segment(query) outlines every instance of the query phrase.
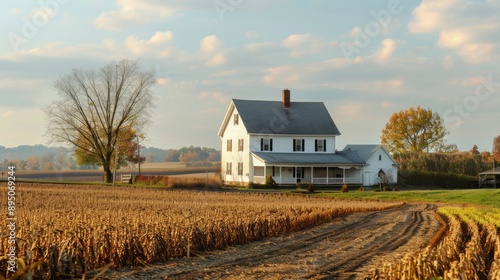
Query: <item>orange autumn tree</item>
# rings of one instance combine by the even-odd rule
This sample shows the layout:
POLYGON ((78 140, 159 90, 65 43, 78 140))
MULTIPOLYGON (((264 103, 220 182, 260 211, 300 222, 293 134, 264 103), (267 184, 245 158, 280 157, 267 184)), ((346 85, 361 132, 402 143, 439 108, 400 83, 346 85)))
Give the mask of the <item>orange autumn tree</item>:
POLYGON ((496 136, 493 140, 492 156, 495 161, 500 161, 500 135, 498 136, 496 136))
POLYGON ((399 154, 409 153, 414 155, 426 150, 435 149, 441 149, 445 144, 444 138, 448 133, 439 114, 429 109, 425 109, 419 106, 415 108, 414 107, 394 113, 390 118, 384 129, 382 130, 381 143, 387 147, 391 152, 399 154))

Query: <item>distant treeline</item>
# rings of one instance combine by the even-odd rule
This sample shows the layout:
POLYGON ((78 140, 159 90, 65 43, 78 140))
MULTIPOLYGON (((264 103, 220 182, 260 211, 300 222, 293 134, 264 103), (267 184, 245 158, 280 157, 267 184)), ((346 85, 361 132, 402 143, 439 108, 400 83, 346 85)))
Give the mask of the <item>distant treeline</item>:
POLYGON ((445 188, 470 188, 478 186, 478 173, 493 169, 495 156, 489 152, 480 152, 474 149, 469 152, 431 153, 421 153, 417 155, 403 154, 398 154, 393 156, 397 163, 399 172, 398 179, 399 183, 406 185, 421 186, 431 186, 445 188))
POLYGON ((192 162, 215 162, 220 161, 220 151, 212 148, 202 147, 189 146, 178 149, 167 149, 167 150, 155 148, 142 148, 141 151, 142 155, 146 157, 146 162, 176 162, 180 161, 185 162, 185 161, 192 162))
POLYGON ((399 166, 399 171, 435 172, 440 173, 474 176, 476 177, 479 173, 493 168, 493 158, 490 152, 475 153, 471 152, 456 152, 452 153, 422 153, 416 156, 412 156, 408 154, 393 155, 399 166))
MULTIPOLYGON (((78 165, 75 160, 73 150, 62 147, 47 147, 43 145, 36 145, 32 146, 24 145, 12 148, 7 148, 0 145, 0 170, 4 170, 9 166, 15 166, 20 171, 24 170, 28 171, 43 170, 65 170, 88 169, 98 169, 97 165, 78 165)), ((178 149, 163 149, 152 147, 144 147, 140 149, 141 156, 145 157, 147 162, 182 162, 188 165, 192 165, 196 163, 207 163, 220 161, 220 151, 212 148, 191 146, 178 149)))

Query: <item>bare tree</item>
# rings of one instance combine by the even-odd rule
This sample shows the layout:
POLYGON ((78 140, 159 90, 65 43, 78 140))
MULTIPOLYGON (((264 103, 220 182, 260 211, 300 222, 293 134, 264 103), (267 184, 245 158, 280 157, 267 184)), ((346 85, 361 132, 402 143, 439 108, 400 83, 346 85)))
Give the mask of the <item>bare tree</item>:
POLYGON ((68 74, 59 78, 55 83, 55 87, 61 100, 56 101, 46 108, 45 112, 48 120, 47 132, 55 142, 69 143, 79 150, 84 151, 90 156, 98 158, 104 170, 105 181, 109 183, 113 181, 111 169, 115 151, 115 147, 118 143, 120 134, 126 129, 134 128, 139 129, 148 124, 156 99, 151 89, 156 85, 157 79, 155 70, 141 71, 138 61, 124 59, 117 63, 113 62, 107 64, 97 70, 88 70, 74 69, 68 74))

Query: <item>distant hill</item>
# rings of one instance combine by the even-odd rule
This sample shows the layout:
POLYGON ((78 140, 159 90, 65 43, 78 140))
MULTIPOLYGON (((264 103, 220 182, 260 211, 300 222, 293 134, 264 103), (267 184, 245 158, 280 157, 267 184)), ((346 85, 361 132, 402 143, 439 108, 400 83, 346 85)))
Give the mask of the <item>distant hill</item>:
POLYGON ((68 153, 69 149, 62 147, 49 147, 42 145, 22 145, 17 147, 9 148, 0 145, 0 161, 4 161, 5 159, 10 160, 26 160, 30 157, 38 157, 52 153, 55 154, 64 153, 68 153))
MULTIPOLYGON (((171 162, 178 162, 180 153, 190 151, 198 153, 199 159, 202 160, 206 160, 215 161, 220 160, 220 151, 209 148, 203 148, 190 146, 179 149, 164 149, 152 147, 141 147, 141 156, 146 157, 146 162, 162 162, 166 161, 171 162)), ((38 145, 22 145, 17 147, 9 148, 0 145, 0 163, 6 160, 26 160, 31 157, 41 157, 51 155, 51 158, 62 153, 66 153, 68 158, 72 156, 71 149, 60 147, 48 147, 40 144, 38 145)))

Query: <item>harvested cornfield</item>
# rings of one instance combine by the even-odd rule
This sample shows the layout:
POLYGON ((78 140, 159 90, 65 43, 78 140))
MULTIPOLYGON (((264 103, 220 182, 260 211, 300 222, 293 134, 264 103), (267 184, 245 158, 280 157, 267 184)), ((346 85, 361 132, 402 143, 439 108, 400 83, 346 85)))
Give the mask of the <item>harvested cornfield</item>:
MULTIPOLYGON (((98 274, 104 268, 130 267, 165 262, 173 258, 190 257, 198 252, 224 248, 268 237, 278 236, 331 221, 340 216, 356 212, 372 211, 400 207, 400 203, 322 199, 273 194, 227 192, 207 192, 173 191, 127 187, 43 185, 37 184, 18 184, 16 198, 16 258, 18 274, 30 274, 35 279, 87 278, 98 274)), ((7 255, 10 246, 8 237, 9 233, 4 229, 0 246, 3 255, 7 255)), ((0 263, 5 275, 9 277, 7 258, 0 263)), ((0 200, 6 201, 7 191, 0 193, 0 200)))
POLYGON ((485 279, 500 280, 500 237, 499 233, 500 223, 500 209, 468 207, 464 208, 452 207, 444 207, 438 211, 447 219, 448 231, 445 237, 438 244, 429 246, 421 253, 408 255, 404 260, 397 263, 387 263, 380 269, 373 270, 366 279, 446 279, 450 280, 459 279, 475 279, 480 280, 485 279))

